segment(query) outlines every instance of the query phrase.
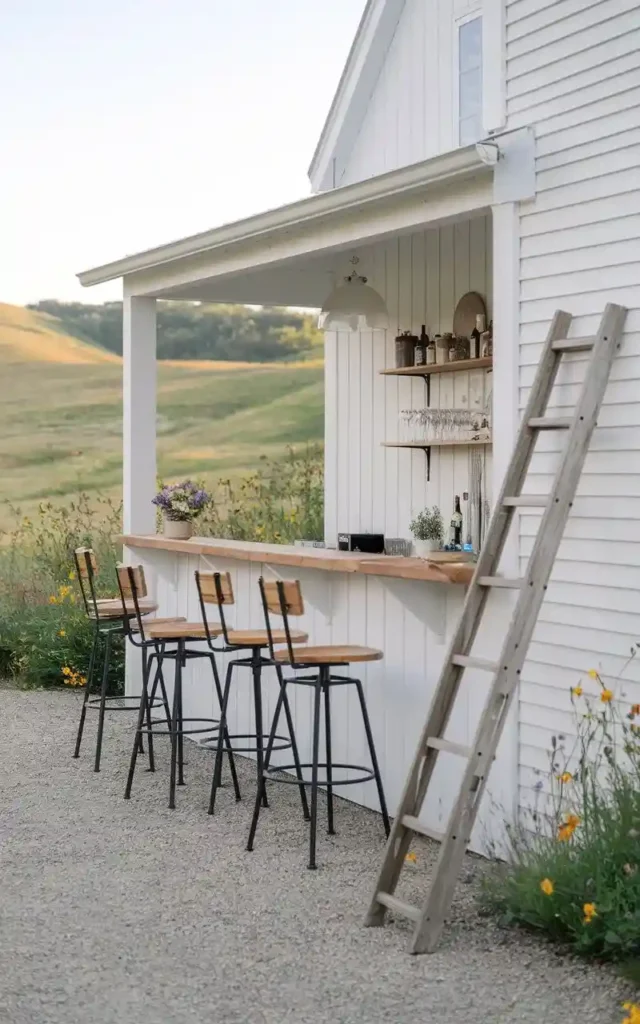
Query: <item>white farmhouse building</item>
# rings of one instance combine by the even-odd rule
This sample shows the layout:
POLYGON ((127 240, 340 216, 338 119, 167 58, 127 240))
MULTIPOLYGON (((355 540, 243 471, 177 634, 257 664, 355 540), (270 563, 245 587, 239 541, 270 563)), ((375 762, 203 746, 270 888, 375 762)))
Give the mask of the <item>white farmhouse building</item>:
MULTIPOLYGON (((517 707, 505 733, 475 845, 482 846, 482 831, 529 804, 554 733, 571 730, 569 688, 592 666, 615 678, 640 627, 640 4, 635 0, 369 0, 310 167, 312 195, 301 201, 87 271, 79 276, 85 286, 123 277, 125 381, 124 436, 125 530, 130 559, 145 562, 165 614, 198 615, 192 571, 200 564, 234 572, 238 625, 262 624, 256 581, 260 574, 300 577, 309 607, 305 622, 313 642, 369 643, 384 649, 384 660, 367 667, 365 689, 392 814, 399 797, 465 589, 412 560, 364 559, 344 554, 195 540, 181 542, 155 537, 155 307, 157 298, 321 307, 336 283, 356 266, 387 303, 389 330, 326 332, 326 545, 335 547, 338 532, 374 532, 406 538, 411 516, 426 505, 439 504, 447 519, 456 496, 470 492, 469 446, 438 446, 417 448, 384 446, 400 439, 400 412, 426 406, 423 377, 380 374, 395 367, 395 337, 400 331, 450 333, 457 303, 468 291, 481 294, 493 326, 493 369, 435 373, 429 387, 432 408, 468 407, 492 400, 493 446, 481 448, 486 501, 496 490, 512 450, 515 431, 551 318, 558 307, 573 314, 572 335, 593 334, 608 301, 628 307, 625 333, 522 678, 517 707)), ((364 748, 360 721, 346 698, 335 703, 335 760, 357 760, 364 748)), ((451 726, 452 739, 470 740, 487 683, 479 672, 466 688, 451 726)), ((530 552, 541 510, 521 511, 502 565, 512 576, 530 552)), ((455 788, 457 767, 445 762, 425 812, 425 822, 441 826, 455 788)), ((573 406, 585 366, 584 353, 567 357, 555 394, 557 407, 573 406)), ((557 458, 555 440, 549 438, 534 457, 532 490, 541 495, 549 487, 557 458)), ((211 713, 214 699, 206 674, 185 687, 186 714, 211 713)), ((235 690, 234 731, 250 725, 249 678, 235 690)), ((480 641, 494 651, 512 604, 508 594, 480 641)), ((299 745, 309 748, 310 706, 304 693, 295 695, 299 745)), ((377 807, 374 787, 353 786, 349 797, 377 807)), ((633 665, 626 694, 640 700, 640 666, 633 665)), ((267 705, 275 701, 275 681, 269 680, 267 705)))

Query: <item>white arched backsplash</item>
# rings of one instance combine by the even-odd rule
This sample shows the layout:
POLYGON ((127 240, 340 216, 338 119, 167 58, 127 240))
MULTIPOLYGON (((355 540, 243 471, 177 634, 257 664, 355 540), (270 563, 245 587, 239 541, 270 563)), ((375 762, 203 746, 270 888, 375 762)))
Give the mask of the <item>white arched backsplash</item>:
MULTIPOLYGON (((492 314, 491 215, 486 215, 386 241, 360 252, 359 270, 385 298, 390 318, 389 331, 326 332, 326 447, 325 520, 327 544, 335 543, 337 531, 383 532, 387 537, 409 537, 410 517, 426 505, 439 504, 446 524, 453 508, 454 496, 469 490, 469 449, 431 449, 431 479, 427 483, 427 460, 423 450, 384 448, 381 442, 399 439, 399 412, 404 409, 426 407, 426 385, 422 378, 384 377, 379 371, 395 366, 395 335, 403 329, 418 333, 423 322, 430 334, 451 331, 456 302, 468 291, 477 291, 485 299, 489 319, 492 314)), ((491 375, 481 371, 433 375, 431 382, 431 405, 436 408, 457 407, 486 403, 491 386, 491 375)), ((483 449, 486 466, 485 480, 491 481, 490 449, 483 449)))

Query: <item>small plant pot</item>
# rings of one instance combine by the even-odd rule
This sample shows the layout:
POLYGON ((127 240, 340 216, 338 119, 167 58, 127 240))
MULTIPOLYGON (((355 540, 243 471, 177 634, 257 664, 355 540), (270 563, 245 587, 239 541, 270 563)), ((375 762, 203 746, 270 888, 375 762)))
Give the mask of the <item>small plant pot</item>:
POLYGON ((435 539, 422 539, 414 538, 414 547, 415 555, 420 558, 428 558, 430 554, 440 549, 440 542, 435 539))
POLYGON ((191 521, 173 520, 166 518, 164 520, 164 535, 169 539, 186 540, 191 538, 193 534, 193 525, 191 521))

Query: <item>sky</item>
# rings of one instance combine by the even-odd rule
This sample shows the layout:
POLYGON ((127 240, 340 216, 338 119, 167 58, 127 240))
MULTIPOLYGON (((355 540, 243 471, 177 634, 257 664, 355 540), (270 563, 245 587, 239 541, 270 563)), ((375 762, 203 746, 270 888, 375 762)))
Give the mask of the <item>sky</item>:
POLYGON ((121 297, 120 281, 85 290, 76 282, 76 272, 309 195, 307 170, 366 1, 362 0, 0 0, 0 301, 23 304, 46 298, 99 302, 121 297))

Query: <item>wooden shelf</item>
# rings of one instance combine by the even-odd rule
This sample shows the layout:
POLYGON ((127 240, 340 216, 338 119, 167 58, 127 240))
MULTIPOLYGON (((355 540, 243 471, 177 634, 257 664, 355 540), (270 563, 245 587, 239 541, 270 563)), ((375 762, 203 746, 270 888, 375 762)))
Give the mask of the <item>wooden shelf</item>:
POLYGON ((433 441, 428 440, 411 442, 382 442, 382 446, 397 448, 425 449, 433 447, 447 447, 451 446, 468 447, 492 445, 492 438, 481 440, 471 440, 467 441, 463 440, 433 441))
POLYGON ((469 371, 479 369, 491 368, 493 362, 492 357, 483 357, 478 359, 460 360, 443 364, 435 364, 388 369, 379 371, 380 375, 405 376, 414 376, 427 377, 437 373, 469 371))

